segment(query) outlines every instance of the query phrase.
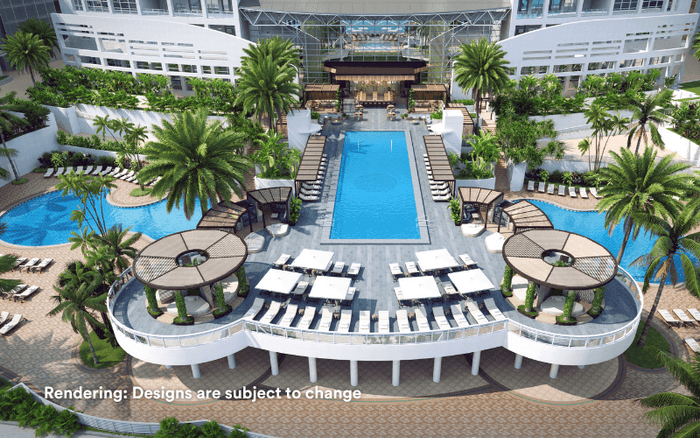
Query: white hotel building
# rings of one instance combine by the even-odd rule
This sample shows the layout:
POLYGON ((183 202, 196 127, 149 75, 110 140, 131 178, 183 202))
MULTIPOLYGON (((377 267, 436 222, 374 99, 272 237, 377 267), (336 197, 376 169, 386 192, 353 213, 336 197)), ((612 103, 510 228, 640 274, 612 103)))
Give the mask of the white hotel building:
MULTIPOLYGON (((132 72, 162 73, 171 76, 175 90, 186 87, 186 77, 219 77, 233 82, 245 47, 261 38, 278 35, 291 39, 302 51, 301 83, 327 83, 331 79, 326 61, 371 62, 425 61, 425 67, 415 80, 424 83, 451 83, 451 60, 460 44, 482 36, 501 43, 513 68, 513 78, 552 73, 563 78, 566 89, 575 87, 587 75, 659 68, 665 77, 682 74, 697 26, 696 0, 462 0, 382 2, 363 0, 350 2, 311 0, 283 1, 269 0, 229 0, 60 0, 62 14, 51 14, 65 64, 132 72)), ((461 91, 453 87, 453 96, 461 96, 461 91)))

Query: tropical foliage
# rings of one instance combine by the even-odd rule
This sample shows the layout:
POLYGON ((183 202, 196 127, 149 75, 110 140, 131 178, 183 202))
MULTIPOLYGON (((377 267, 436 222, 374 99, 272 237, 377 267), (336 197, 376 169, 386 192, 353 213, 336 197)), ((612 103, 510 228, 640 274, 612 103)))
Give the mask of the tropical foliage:
POLYGON ((672 96, 672 90, 668 89, 664 89, 658 93, 640 98, 631 98, 627 100, 627 109, 634 112, 631 118, 632 122, 628 137, 627 147, 630 148, 634 138, 637 137, 635 156, 639 153, 640 144, 643 138, 646 148, 650 137, 653 144, 663 150, 665 146, 656 126, 668 120, 667 109, 670 105, 670 101, 672 96), (647 128, 649 131, 650 136, 647 133, 647 128))
POLYGON ((454 58, 454 79, 458 86, 464 90, 471 89, 475 94, 477 118, 475 122, 478 127, 481 108, 481 101, 485 93, 498 93, 509 82, 507 68, 508 62, 505 58, 506 54, 497 43, 489 43, 485 37, 471 42, 469 45, 462 44, 459 48, 460 53, 454 58))
POLYGON ((251 161, 237 153, 243 149, 243 134, 223 128, 221 121, 207 122, 208 110, 200 109, 193 113, 189 112, 173 115, 173 122, 163 121, 161 126, 153 126, 153 132, 157 140, 148 142, 142 151, 149 162, 138 174, 139 180, 146 181, 163 176, 153 187, 152 196, 159 197, 167 197, 166 209, 169 213, 173 207, 183 205, 183 211, 188 219, 192 217, 195 207, 195 199, 199 200, 202 214, 222 200, 229 201, 234 193, 242 197, 245 184, 245 174, 251 169, 251 161))
POLYGON ((645 294, 648 291, 651 281, 658 282, 657 294, 644 325, 641 336, 637 345, 643 347, 646 339, 646 335, 654 316, 662 295, 667 279, 675 286, 678 280, 678 274, 676 266, 680 262, 685 279, 685 286, 691 294, 700 297, 700 285, 695 261, 700 260, 700 232, 695 231, 700 224, 700 197, 684 205, 680 211, 675 210, 666 218, 641 210, 633 214, 635 221, 643 223, 648 232, 656 237, 656 241, 650 252, 636 259, 632 264, 647 267, 642 290, 645 294))
POLYGON ((605 227, 611 230, 621 222, 624 222, 624 236, 617 257, 618 265, 622 258, 630 235, 635 239, 645 224, 636 220, 634 214, 641 212, 656 216, 667 220, 680 210, 681 204, 677 199, 689 191, 695 190, 692 184, 693 176, 682 172, 690 166, 683 163, 672 163, 673 156, 667 156, 656 162, 657 152, 647 147, 642 156, 637 156, 625 148, 618 154, 610 151, 615 163, 601 169, 599 173, 607 183, 599 192, 602 198, 595 207, 600 212, 605 212, 605 227))
POLYGON ((9 64, 19 71, 29 71, 33 84, 36 85, 34 71, 39 69, 48 65, 50 47, 45 46, 39 35, 24 32, 20 30, 10 36, 6 36, 3 41, 2 49, 6 54, 5 58, 9 64))
POLYGON ((296 170, 301 158, 301 150, 290 147, 287 142, 283 142, 284 136, 278 133, 276 134, 268 130, 268 133, 261 135, 255 142, 259 148, 249 156, 255 164, 259 165, 262 171, 259 176, 263 178, 294 178, 296 174, 296 170))
POLYGON ((30 34, 36 35, 39 39, 48 49, 48 53, 51 58, 56 58, 56 53, 53 49, 59 49, 57 37, 53 28, 49 22, 32 18, 22 23, 18 26, 18 30, 30 34))
POLYGON ((531 168, 541 166, 547 156, 560 160, 564 155, 563 143, 557 140, 558 133, 554 128, 554 123, 550 120, 536 121, 511 113, 498 118, 496 139, 506 159, 514 163, 527 162, 531 168), (544 147, 540 147, 538 141, 544 138, 551 139, 544 147))
POLYGON ((628 119, 620 116, 618 112, 616 115, 610 115, 607 111, 603 103, 598 100, 594 100, 590 106, 584 112, 586 123, 590 125, 593 130, 593 143, 587 138, 578 143, 578 147, 583 156, 588 151, 589 159, 589 170, 597 171, 600 167, 609 141, 612 136, 620 134, 627 130, 628 119), (591 163, 591 156, 593 156, 593 163, 591 163))
POLYGON ((36 401, 30 394, 20 387, 8 391, 0 392, 0 421, 17 421, 20 426, 36 428, 36 436, 43 436, 52 433, 69 437, 78 431, 81 428, 76 415, 71 409, 66 409, 59 412, 52 406, 48 405, 44 405, 36 401))

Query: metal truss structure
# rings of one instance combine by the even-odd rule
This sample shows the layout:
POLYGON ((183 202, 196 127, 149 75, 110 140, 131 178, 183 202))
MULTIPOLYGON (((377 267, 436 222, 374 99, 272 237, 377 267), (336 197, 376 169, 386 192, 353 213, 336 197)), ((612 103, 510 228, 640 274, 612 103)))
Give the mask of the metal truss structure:
POLYGON ((392 61, 421 60, 427 62, 427 70, 421 74, 421 83, 451 83, 451 59, 458 54, 459 45, 484 37, 491 41, 499 41, 502 22, 511 10, 507 8, 476 11, 432 13, 428 14, 383 15, 322 14, 274 11, 255 8, 240 7, 240 13, 248 25, 249 39, 253 41, 278 36, 291 40, 301 52, 302 59, 300 73, 302 84, 329 83, 329 74, 323 69, 325 61, 392 61))

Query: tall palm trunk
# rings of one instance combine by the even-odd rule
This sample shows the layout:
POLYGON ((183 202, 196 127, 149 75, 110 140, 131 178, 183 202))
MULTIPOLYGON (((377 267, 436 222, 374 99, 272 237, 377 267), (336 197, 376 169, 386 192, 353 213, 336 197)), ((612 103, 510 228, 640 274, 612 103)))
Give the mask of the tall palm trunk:
POLYGON ((641 122, 639 132, 639 136, 635 151, 635 156, 638 156, 638 153, 642 138, 642 137, 645 133, 645 124, 641 122))
POLYGON ((20 177, 17 169, 14 162, 10 156, 9 155, 9 148, 7 148, 4 134, 0 131, 0 137, 2 137, 2 139, 3 147, 8 150, 8 154, 7 158, 10 164, 12 170, 15 176, 16 181, 20 179, 20 177))
POLYGON ((632 219, 628 216, 625 220, 625 232, 623 240, 619 251, 616 260, 618 265, 620 264, 630 236, 633 224, 632 219))
POLYGON ((480 127, 480 122, 479 124, 480 116, 481 94, 479 89, 476 89, 476 118, 474 128, 475 135, 478 131, 480 127))
POLYGON ((30 74, 33 84, 34 88, 36 86, 35 77, 34 79, 33 70, 32 68, 29 64, 28 66, 30 74))
MULTIPOLYGON (((636 345, 643 348, 645 344, 645 339, 652 320, 659 303, 665 284, 667 276, 668 270, 666 270, 662 276, 656 296, 653 304, 650 310, 647 318, 643 327, 641 335, 636 345)), ((673 257, 676 253, 670 253, 669 257, 673 257)))
POLYGON ((87 340, 91 354, 92 354, 93 360, 95 365, 98 365, 98 359, 97 359, 93 344, 92 344, 89 331, 88 330, 87 335, 85 338, 87 340))

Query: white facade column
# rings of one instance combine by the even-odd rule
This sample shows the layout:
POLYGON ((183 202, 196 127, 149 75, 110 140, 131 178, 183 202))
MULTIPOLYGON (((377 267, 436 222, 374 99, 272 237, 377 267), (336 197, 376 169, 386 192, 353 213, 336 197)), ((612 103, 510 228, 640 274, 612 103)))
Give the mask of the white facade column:
POLYGON ((435 357, 434 359, 433 376, 433 380, 436 384, 440 382, 441 370, 441 365, 442 357, 435 357))
POLYGON ((201 377, 200 369, 199 368, 199 364, 191 364, 192 374, 193 374, 193 378, 197 379, 201 377))
POLYGON ((173 1, 171 0, 166 0, 168 11, 169 16, 174 16, 173 3, 173 1))
POLYGON ((400 360, 396 360, 392 361, 393 366, 392 367, 392 385, 396 387, 397 386, 399 386, 400 380, 400 360))
POLYGON ((171 365, 166 365, 166 369, 172 369, 173 366, 171 365))
POLYGON ((234 369, 236 365, 235 360, 234 354, 230 354, 232 355, 227 356, 229 369, 234 369))
POLYGON ((636 0, 638 1, 636 11, 637 14, 640 14, 642 9, 643 1, 644 0, 636 0))
POLYGON ((350 363, 350 376, 351 386, 354 386, 353 387, 358 385, 358 361, 356 360, 351 360, 350 363))
MULTIPOLYGON (((584 0, 578 0, 576 15, 577 17, 581 17, 583 8, 584 0)), ((613 2, 614 4, 614 0, 612 0, 613 2)))
POLYGON ((553 379, 557 378, 559 367, 559 365, 557 364, 551 364, 549 376, 553 379))
POLYGON ((110 14, 114 14, 114 11, 113 0, 108 0, 108 9, 110 14))
MULTIPOLYGON (((545 19, 546 20, 550 4, 550 0, 544 0, 543 5, 542 13, 543 19, 545 19)), ((547 26, 543 24, 543 28, 547 26)))
POLYGON ((579 370, 580 369, 584 369, 585 367, 585 365, 578 365, 579 370))
POLYGON ((140 4, 140 0, 136 0, 136 3, 137 13, 140 17, 142 14, 141 6, 140 4))
POLYGON ((314 357, 310 357, 308 358, 309 366, 309 374, 310 382, 314 384, 317 380, 317 371, 316 358, 314 357))
POLYGON ((517 369, 521 369, 522 366, 523 356, 519 354, 516 354, 514 365, 514 368, 517 369))
POLYGON ((83 7, 83 11, 87 12, 88 11, 87 6, 87 1, 85 0, 81 0, 81 2, 83 7))
POLYGON ((480 362, 481 351, 477 351, 473 353, 472 363, 471 374, 475 376, 478 375, 479 370, 480 362))
POLYGON ((278 375, 279 373, 278 362, 277 353, 272 351, 269 351, 270 362, 271 370, 272 375, 278 375))
POLYGON ((208 17, 208 13, 206 5, 206 0, 199 0, 201 9, 202 10, 203 18, 207 19, 208 17))

